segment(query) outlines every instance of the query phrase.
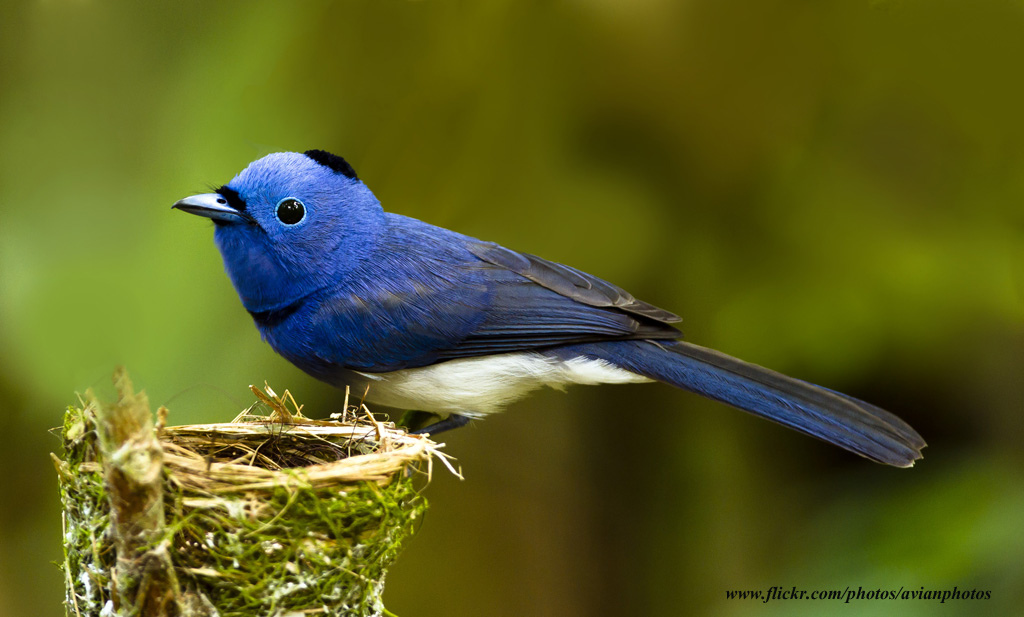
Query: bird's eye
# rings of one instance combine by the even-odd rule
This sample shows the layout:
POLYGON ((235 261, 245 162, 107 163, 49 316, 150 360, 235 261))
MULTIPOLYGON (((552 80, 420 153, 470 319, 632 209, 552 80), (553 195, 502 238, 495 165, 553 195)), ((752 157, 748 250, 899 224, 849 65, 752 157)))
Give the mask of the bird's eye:
POLYGON ((303 220, 305 216, 305 209, 303 203, 294 198, 286 198, 281 200, 278 204, 276 212, 277 218, 286 225, 293 225, 297 224, 303 220))

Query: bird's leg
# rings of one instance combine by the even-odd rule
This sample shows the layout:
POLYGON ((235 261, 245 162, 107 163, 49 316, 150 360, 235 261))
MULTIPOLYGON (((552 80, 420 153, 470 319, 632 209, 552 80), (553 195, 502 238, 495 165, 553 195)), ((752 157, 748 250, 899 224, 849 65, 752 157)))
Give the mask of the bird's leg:
POLYGON ((452 414, 447 417, 425 427, 412 431, 411 434, 427 434, 434 435, 464 426, 470 422, 470 417, 457 414, 452 414))

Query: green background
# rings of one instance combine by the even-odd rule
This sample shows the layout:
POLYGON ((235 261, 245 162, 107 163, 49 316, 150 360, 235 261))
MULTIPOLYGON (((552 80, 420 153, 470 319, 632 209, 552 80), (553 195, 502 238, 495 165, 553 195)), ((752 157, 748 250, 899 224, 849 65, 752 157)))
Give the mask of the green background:
POLYGON ((227 420, 250 401, 249 382, 290 389, 315 414, 337 410, 341 395, 295 370, 263 344, 224 274, 208 222, 169 210, 175 200, 225 182, 250 161, 272 151, 323 148, 345 156, 388 209, 582 268, 684 316, 687 339, 871 400, 902 415, 928 439, 926 458, 910 471, 886 468, 714 403, 656 384, 539 393, 505 413, 444 437, 467 477, 462 482, 440 472, 428 490, 433 509, 389 577, 385 600, 400 615, 859 615, 1014 614, 1024 596, 1024 209, 1024 3, 1016 0, 854 2, 670 0, 160 3, 43 0, 3 2, 0 22, 0 615, 61 615, 60 514, 50 453, 63 408, 89 386, 107 394, 113 366, 123 363, 154 403, 170 406, 172 423, 227 420), (990 601, 727 602, 724 591, 772 587, 809 589, 983 589, 990 601))

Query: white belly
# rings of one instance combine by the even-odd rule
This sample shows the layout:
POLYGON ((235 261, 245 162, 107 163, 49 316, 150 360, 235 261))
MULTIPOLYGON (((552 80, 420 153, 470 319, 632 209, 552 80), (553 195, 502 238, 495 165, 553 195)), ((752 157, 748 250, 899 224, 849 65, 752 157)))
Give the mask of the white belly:
POLYGON ((548 386, 560 389, 572 384, 594 385, 650 382, 650 379, 614 366, 602 360, 579 358, 564 360, 548 357, 536 352, 522 352, 453 360, 425 367, 376 374, 359 373, 370 380, 366 400, 385 406, 446 414, 455 413, 471 417, 478 417, 499 411, 505 405, 542 386, 548 386))

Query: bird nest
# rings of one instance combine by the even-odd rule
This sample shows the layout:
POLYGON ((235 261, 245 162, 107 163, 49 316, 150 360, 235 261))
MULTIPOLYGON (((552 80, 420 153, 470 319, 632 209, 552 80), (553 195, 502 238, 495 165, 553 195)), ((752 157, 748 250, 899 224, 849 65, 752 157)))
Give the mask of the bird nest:
POLYGON ((166 427, 166 408, 159 409, 155 426, 144 394, 135 394, 123 373, 117 379, 120 397, 116 404, 100 404, 90 392, 81 406, 68 408, 63 429, 65 459, 56 459, 64 512, 66 603, 70 615, 339 615, 381 615, 385 610, 381 599, 386 571, 428 507, 419 489, 429 478, 434 460, 439 460, 457 475, 437 443, 377 421, 364 407, 349 407, 331 422, 307 419, 290 395, 252 388, 259 401, 229 423, 166 427))

